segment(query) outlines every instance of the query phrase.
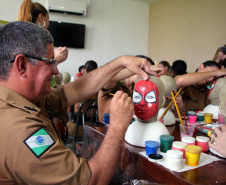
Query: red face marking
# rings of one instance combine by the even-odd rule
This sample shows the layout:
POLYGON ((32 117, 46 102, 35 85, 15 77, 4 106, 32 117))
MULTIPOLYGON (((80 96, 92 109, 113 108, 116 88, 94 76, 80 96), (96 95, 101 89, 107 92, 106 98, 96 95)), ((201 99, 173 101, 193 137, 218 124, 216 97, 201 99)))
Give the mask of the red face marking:
POLYGON ((147 120, 151 118, 157 114, 158 110, 159 99, 158 94, 158 89, 157 85, 153 82, 151 81, 147 81, 141 80, 135 84, 133 94, 133 98, 135 114, 137 117, 143 120, 147 120))

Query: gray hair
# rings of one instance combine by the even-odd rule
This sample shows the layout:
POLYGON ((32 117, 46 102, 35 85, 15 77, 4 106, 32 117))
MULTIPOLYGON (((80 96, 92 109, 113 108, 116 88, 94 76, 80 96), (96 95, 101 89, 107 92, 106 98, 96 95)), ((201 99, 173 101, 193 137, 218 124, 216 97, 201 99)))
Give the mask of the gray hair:
MULTIPOLYGON (((52 43, 54 42, 52 37, 50 33, 45 29, 33 23, 21 21, 15 21, 17 22, 13 22, 9 23, 3 27, 0 31, 0 79, 5 80, 8 78, 12 65, 13 64, 8 62, 13 59, 19 54, 24 54, 31 55, 39 57, 42 57, 46 55, 48 51, 47 49, 47 45, 52 43)), ((32 65, 36 65, 36 60, 30 60, 32 64, 32 65)))

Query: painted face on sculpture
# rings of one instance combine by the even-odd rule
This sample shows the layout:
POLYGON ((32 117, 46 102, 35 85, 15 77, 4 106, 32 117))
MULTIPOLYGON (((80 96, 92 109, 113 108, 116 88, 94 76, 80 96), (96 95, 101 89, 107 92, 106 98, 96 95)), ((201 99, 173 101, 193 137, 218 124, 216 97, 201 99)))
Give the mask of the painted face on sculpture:
POLYGON ((142 120, 147 120, 151 118, 157 114, 158 110, 159 99, 158 94, 158 88, 156 84, 151 81, 147 81, 141 80, 135 84, 133 94, 133 99, 134 105, 135 115, 142 120))

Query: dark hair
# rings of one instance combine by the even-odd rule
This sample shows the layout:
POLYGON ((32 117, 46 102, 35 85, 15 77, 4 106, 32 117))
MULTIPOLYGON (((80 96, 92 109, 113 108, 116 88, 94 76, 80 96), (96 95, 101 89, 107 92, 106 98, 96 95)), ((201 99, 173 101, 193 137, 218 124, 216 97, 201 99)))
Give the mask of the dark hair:
POLYGON ((80 72, 82 72, 82 69, 86 66, 82 65, 78 68, 79 73, 80 72))
POLYGON ((173 71, 177 74, 175 75, 180 75, 187 74, 187 70, 186 72, 187 68, 187 65, 185 61, 181 60, 177 60, 173 62, 172 67, 173 71))
POLYGON ((223 68, 226 68, 226 59, 223 60, 221 65, 225 67, 223 68))
POLYGON ((148 60, 146 61, 149 61, 152 65, 156 65, 155 64, 152 59, 146 56, 142 55, 136 55, 136 57, 144 58, 148 60))
POLYGON ((214 67, 214 66, 220 69, 221 68, 220 65, 216 62, 212 60, 209 60, 203 63, 204 67, 214 67))
POLYGON ((158 63, 161 64, 165 67, 168 67, 168 69, 171 67, 169 63, 166 61, 162 61, 158 63))
POLYGON ((90 72, 96 69, 97 67, 98 69, 98 66, 96 62, 92 60, 90 60, 85 63, 85 67, 84 67, 86 71, 86 73, 90 72))

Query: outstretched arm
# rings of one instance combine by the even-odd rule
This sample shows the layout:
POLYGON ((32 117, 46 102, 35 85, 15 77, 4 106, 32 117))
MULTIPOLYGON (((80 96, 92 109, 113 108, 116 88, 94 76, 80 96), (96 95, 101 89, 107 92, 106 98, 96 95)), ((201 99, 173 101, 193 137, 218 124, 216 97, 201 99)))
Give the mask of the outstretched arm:
POLYGON ((90 185, 95 184, 95 185, 102 184, 108 184, 110 181, 115 171, 119 157, 121 149, 121 145, 124 138, 125 133, 132 119, 134 106, 131 98, 127 94, 122 92, 123 91, 118 91, 114 96, 111 102, 110 107, 110 122, 108 130, 104 140, 100 148, 94 157, 88 162, 92 171, 92 175, 89 183, 90 185))
POLYGON ((190 73, 182 75, 179 75, 174 78, 176 82, 177 86, 178 89, 187 87, 188 86, 196 84, 199 82, 203 80, 209 80, 211 78, 217 77, 225 76, 226 74, 225 69, 219 69, 221 70, 205 72, 190 73))
POLYGON ((115 77, 116 74, 123 69, 126 68, 130 71, 140 76, 145 80, 149 79, 148 78, 148 74, 152 74, 152 72, 150 68, 146 59, 132 56, 124 56, 118 58, 111 62, 85 75, 70 83, 66 84, 64 88, 68 102, 69 106, 73 105, 77 102, 87 98, 98 92, 105 84, 115 77))
MULTIPOLYGON (((114 88, 119 81, 127 79, 126 85, 127 83, 127 85, 131 85, 132 82, 133 84, 133 79, 131 78, 130 80, 130 76, 131 77, 135 75, 135 73, 130 71, 130 70, 126 68, 127 69, 124 69, 117 73, 118 74, 114 76, 104 87, 105 89, 109 89, 114 88)), ((159 71, 162 71, 162 68, 160 68, 155 65, 150 65, 150 63, 148 63, 149 66, 151 70, 151 75, 155 75, 156 76, 159 71)))

